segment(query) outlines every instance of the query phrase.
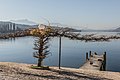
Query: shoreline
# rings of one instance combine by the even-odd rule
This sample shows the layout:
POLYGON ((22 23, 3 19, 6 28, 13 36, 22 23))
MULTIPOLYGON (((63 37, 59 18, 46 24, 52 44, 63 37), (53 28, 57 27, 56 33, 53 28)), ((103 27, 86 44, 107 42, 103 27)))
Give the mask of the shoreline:
MULTIPOLYGON (((50 34, 50 37, 58 37, 58 35, 61 35, 62 37, 66 37, 70 39, 76 40, 87 41, 85 42, 90 41, 94 42, 98 41, 102 41, 100 42, 105 41, 109 41, 113 39, 120 39, 120 35, 115 34, 117 35, 110 35, 110 36, 103 34, 105 35, 100 35, 92 34, 94 33, 84 35, 73 33, 66 33, 63 35, 59 33, 53 33, 55 34, 50 34)), ((36 36, 34 35, 33 35, 32 30, 31 28, 31 30, 27 29, 28 30, 19 31, 13 32, 15 33, 10 33, 0 34, 0 39, 6 39, 20 37, 31 36, 36 36)))
POLYGON ((17 63, 13 62, 0 62, 0 79, 11 80, 57 80, 55 79, 60 80, 79 80, 77 79, 82 80, 94 80, 92 79, 101 80, 108 80, 110 79, 115 80, 119 80, 120 78, 120 72, 103 71, 90 70, 80 69, 73 68, 61 67, 61 69, 60 69, 57 67, 50 66, 50 70, 42 70, 32 69, 29 67, 36 64, 17 63))

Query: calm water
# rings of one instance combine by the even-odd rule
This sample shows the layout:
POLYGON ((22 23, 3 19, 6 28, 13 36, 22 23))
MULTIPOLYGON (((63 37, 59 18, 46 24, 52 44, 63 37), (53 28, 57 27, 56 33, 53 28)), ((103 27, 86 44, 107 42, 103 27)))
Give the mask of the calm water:
MULTIPOLYGON (((120 71, 120 40, 113 40, 110 42, 87 42, 75 40, 70 40, 66 38, 62 38, 62 66, 78 68, 85 62, 85 53, 90 51, 96 52, 101 54, 106 51, 107 53, 107 70, 114 71, 120 71)), ((34 43, 33 43, 35 39, 34 37, 20 37, 20 38, 5 40, 0 40, 0 61, 16 62, 23 63, 37 63, 37 61, 33 56, 33 51, 34 53, 33 46, 34 48, 34 43)), ((52 38, 50 42, 50 50, 52 54, 48 55, 50 56, 44 60, 44 64, 50 66, 57 66, 58 64, 58 40, 60 39, 56 38, 52 38)))

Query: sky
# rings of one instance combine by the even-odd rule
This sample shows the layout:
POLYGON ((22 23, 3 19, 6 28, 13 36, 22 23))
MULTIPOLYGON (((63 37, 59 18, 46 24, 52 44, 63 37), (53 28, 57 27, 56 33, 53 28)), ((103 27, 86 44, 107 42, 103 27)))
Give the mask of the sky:
POLYGON ((49 20, 50 23, 58 23, 66 25, 68 25, 73 28, 80 29, 82 28, 87 29, 109 29, 118 28, 116 27, 120 26, 120 0, 0 0, 0 21, 18 20, 21 19, 27 19, 31 21, 33 21, 37 23, 47 23, 47 21, 45 19, 49 20))

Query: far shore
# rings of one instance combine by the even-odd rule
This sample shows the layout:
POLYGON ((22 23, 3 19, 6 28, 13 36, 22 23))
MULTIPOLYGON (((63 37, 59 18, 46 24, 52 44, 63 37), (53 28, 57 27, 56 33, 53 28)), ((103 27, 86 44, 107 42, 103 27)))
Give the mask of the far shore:
POLYGON ((120 72, 115 72, 105 71, 89 70, 81 69, 69 68, 65 67, 61 67, 61 69, 60 69, 57 67, 50 67, 50 70, 44 70, 32 69, 31 66, 36 64, 28 64, 22 63, 6 62, 0 62, 0 79, 5 80, 119 80, 120 78, 120 72))
MULTIPOLYGON (((64 33, 64 30, 62 34, 60 33, 59 32, 59 31, 56 32, 52 33, 51 31, 50 36, 51 37, 56 37, 60 35, 63 37, 66 37, 73 40, 76 40, 87 41, 85 42, 89 41, 93 41, 91 42, 95 41, 93 42, 98 41, 109 41, 113 39, 120 39, 120 35, 117 34, 113 35, 108 35, 110 36, 103 34, 105 35, 101 35, 91 34, 93 33, 89 34, 83 35, 72 32, 68 33, 64 33)), ((6 39, 20 37, 31 36, 36 36, 34 35, 33 35, 32 30, 33 30, 35 29, 31 29, 29 30, 28 28, 27 30, 19 31, 13 32, 15 33, 10 33, 0 34, 0 39, 6 39)))

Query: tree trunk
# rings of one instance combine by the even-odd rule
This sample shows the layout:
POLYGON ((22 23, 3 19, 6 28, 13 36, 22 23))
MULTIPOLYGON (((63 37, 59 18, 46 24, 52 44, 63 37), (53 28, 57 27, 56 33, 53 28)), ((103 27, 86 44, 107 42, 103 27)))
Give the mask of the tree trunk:
POLYGON ((38 58, 38 67, 41 67, 42 65, 42 63, 43 59, 38 58))

